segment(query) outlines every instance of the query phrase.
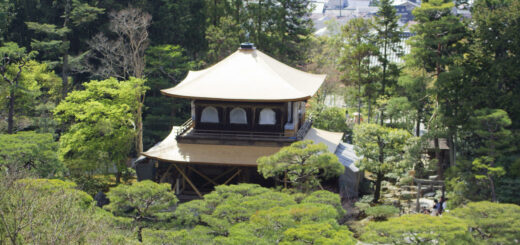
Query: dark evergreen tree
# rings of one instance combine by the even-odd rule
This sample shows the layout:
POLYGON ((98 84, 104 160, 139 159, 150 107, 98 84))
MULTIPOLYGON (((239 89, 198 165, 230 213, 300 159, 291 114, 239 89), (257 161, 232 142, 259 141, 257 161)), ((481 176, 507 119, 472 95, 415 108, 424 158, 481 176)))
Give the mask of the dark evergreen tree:
POLYGON ((91 22, 96 19, 98 15, 103 13, 103 9, 92 6, 79 0, 65 0, 61 1, 56 1, 55 3, 59 9, 64 9, 61 17, 64 20, 60 26, 50 23, 26 22, 29 29, 34 31, 34 32, 43 34, 46 36, 41 40, 33 39, 31 43, 31 48, 41 51, 41 58, 48 61, 47 63, 51 64, 51 67, 59 64, 61 70, 62 84, 62 98, 65 98, 68 91, 69 84, 68 80, 69 74, 69 68, 70 44, 69 37, 72 27, 78 27, 86 23, 91 22))
MULTIPOLYGON (((379 3, 379 10, 375 18, 374 25, 376 32, 375 38, 374 38, 376 46, 379 50, 377 57, 381 67, 380 79, 380 89, 379 96, 383 97, 387 95, 387 87, 395 85, 399 72, 397 65, 390 60, 392 56, 398 55, 402 52, 401 41, 401 37, 402 33, 398 24, 399 16, 396 15, 396 10, 392 4, 392 0, 381 0, 379 3)), ((384 117, 384 109, 382 108, 380 112, 380 125, 383 125, 384 117)))
MULTIPOLYGON (((438 113, 434 114, 434 116, 442 117, 443 127, 447 128, 446 136, 450 150, 450 165, 454 164, 456 147, 454 143, 454 140, 458 126, 466 120, 468 116, 464 110, 464 90, 462 75, 462 71, 460 65, 465 46, 463 40, 467 38, 465 25, 461 21, 460 17, 454 15, 452 9, 454 6, 453 2, 440 0, 430 0, 430 1, 422 3, 421 7, 414 9, 413 13, 418 23, 412 27, 412 31, 417 34, 411 38, 411 58, 416 60, 414 63, 423 65, 424 69, 429 73, 433 73, 435 90, 434 98, 436 101, 438 113)), ((440 159, 438 144, 438 136, 435 137, 436 158, 440 159)))

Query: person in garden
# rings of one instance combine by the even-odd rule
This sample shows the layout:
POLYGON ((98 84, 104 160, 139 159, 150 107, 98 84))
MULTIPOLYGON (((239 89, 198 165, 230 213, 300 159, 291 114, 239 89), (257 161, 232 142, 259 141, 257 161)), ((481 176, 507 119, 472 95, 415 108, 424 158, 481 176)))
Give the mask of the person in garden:
POLYGON ((438 214, 438 208, 439 204, 437 199, 435 199, 434 202, 432 216, 437 216, 438 214))

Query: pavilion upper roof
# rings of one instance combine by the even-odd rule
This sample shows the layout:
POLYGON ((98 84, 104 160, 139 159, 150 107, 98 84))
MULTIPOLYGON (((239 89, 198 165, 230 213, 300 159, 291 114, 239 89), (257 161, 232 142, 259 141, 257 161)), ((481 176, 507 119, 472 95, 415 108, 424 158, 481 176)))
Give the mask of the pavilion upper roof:
POLYGON ((216 64, 206 69, 198 71, 190 71, 185 79, 176 86, 171 88, 161 90, 162 93, 169 96, 185 98, 211 100, 240 101, 273 102, 296 101, 305 100, 313 96, 317 91, 325 79, 326 75, 308 73, 298 70, 280 62, 262 52, 255 49, 240 49, 216 64))

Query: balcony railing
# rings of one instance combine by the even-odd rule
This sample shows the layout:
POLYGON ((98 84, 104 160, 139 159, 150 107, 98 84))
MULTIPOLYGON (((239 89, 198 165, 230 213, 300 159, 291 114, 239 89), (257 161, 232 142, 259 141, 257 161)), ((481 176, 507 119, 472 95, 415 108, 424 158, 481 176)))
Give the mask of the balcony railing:
POLYGON ((186 132, 191 128, 192 128, 193 124, 193 120, 190 118, 180 126, 176 134, 176 137, 178 137, 186 132))
POLYGON ((297 140, 303 140, 303 139, 307 133, 310 129, 312 125, 313 121, 312 118, 309 118, 309 119, 305 121, 301 128, 297 131, 297 137, 296 135, 297 140))
POLYGON ((218 139, 241 140, 250 140, 271 141, 275 141, 292 142, 298 140, 302 140, 310 129, 312 125, 312 120, 305 121, 301 128, 297 131, 296 136, 286 136, 283 132, 249 131, 227 130, 216 130, 196 129, 192 128, 193 126, 193 122, 190 118, 189 120, 182 124, 179 128, 176 133, 177 138, 181 137, 187 139, 218 139))

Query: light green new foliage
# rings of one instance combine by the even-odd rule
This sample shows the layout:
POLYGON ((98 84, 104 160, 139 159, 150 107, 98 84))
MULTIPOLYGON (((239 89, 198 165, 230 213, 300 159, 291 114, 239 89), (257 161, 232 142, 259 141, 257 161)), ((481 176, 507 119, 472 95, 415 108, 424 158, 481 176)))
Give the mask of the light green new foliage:
POLYGON ((210 233, 214 232, 209 228, 202 226, 197 226, 192 229, 188 230, 178 230, 174 231, 166 230, 159 230, 143 229, 143 244, 148 244, 153 245, 157 244, 168 245, 182 245, 205 244, 212 244, 213 235, 210 233))
POLYGON ((360 169, 368 171, 376 175, 376 188, 374 194, 374 202, 379 201, 382 180, 387 173, 404 169, 406 167, 403 163, 403 157, 405 144, 411 136, 407 131, 400 129, 396 129, 382 126, 375 124, 363 124, 355 126, 354 130, 354 134, 355 152, 359 155, 364 157, 358 162, 360 169))
POLYGON ((200 200, 196 200, 179 205, 174 214, 176 222, 185 227, 192 227, 198 224, 206 224, 219 234, 226 234, 227 230, 234 224, 242 222, 248 221, 250 216, 259 210, 263 210, 279 206, 285 206, 297 204, 290 194, 278 192, 260 186, 255 184, 239 184, 241 185, 217 186, 215 191, 204 196, 204 201, 200 200))
POLYGON ((340 216, 342 216, 346 214, 346 213, 345 209, 343 209, 340 196, 338 194, 323 190, 319 190, 311 193, 307 196, 302 199, 301 203, 317 203, 328 204, 336 208, 336 210, 340 216))
POLYGON ((143 79, 132 78, 127 81, 119 81, 114 78, 101 81, 93 81, 83 84, 85 89, 71 92, 55 109, 54 114, 58 121, 68 128, 60 139, 59 156, 75 174, 93 173, 95 171, 104 171, 113 166, 117 166, 119 171, 126 168, 125 164, 132 147, 133 138, 136 134, 137 109, 140 103, 135 98, 144 93, 146 89, 143 79))
POLYGON ((365 213, 369 216, 374 217, 372 218, 376 221, 382 221, 386 220, 390 217, 395 216, 399 214, 399 209, 393 206, 387 205, 378 205, 376 206, 366 208, 365 213))
POLYGON ((74 183, 59 180, 39 179, 18 179, 17 172, 8 175, 0 174, 0 241, 10 244, 94 244, 98 242, 91 240, 92 233, 99 232, 103 224, 94 222, 93 216, 94 204, 92 197, 85 193, 76 189, 74 183))
MULTIPOLYGON (((28 126, 20 122, 22 117, 32 115, 36 106, 40 103, 51 102, 55 102, 57 92, 59 92, 59 78, 45 65, 32 60, 37 53, 34 51, 28 53, 24 47, 19 47, 16 43, 10 42, 6 42, 0 49, 0 111, 7 111, 7 133, 12 133, 18 129, 22 129, 28 126)), ((4 127, 0 121, 0 130, 4 127)))
POLYGON ((520 206, 512 204, 501 204, 485 201, 481 202, 476 202, 468 203, 466 206, 455 209, 446 214, 446 215, 460 218, 467 222, 472 228, 472 234, 476 240, 482 241, 485 244, 517 244, 520 240, 520 234, 518 229, 520 226, 520 206))
POLYGON ((331 108, 326 108, 321 111, 320 110, 314 119, 313 117, 313 126, 317 128, 331 131, 336 132, 345 132, 349 129, 346 123, 346 118, 345 109, 336 107, 329 107, 331 108))
POLYGON ((35 191, 49 195, 58 194, 63 193, 68 195, 70 199, 75 201, 79 206, 86 209, 93 207, 94 201, 92 197, 86 193, 77 189, 77 185, 73 182, 68 181, 64 181, 56 179, 24 179, 17 181, 20 183, 25 185, 35 191))
POLYGON ((337 226, 336 219, 340 217, 337 212, 332 206, 324 204, 307 203, 303 204, 299 204, 282 207, 276 207, 266 210, 260 210, 251 216, 249 223, 241 223, 234 226, 229 229, 229 235, 227 238, 223 237, 217 237, 216 240, 223 244, 239 244, 239 241, 247 241, 262 240, 258 244, 273 244, 280 240, 283 236, 283 232, 290 228, 298 227, 302 225, 319 223, 337 226))
POLYGON ((286 230, 283 234, 282 241, 278 244, 283 245, 295 245, 297 244, 302 245, 306 244, 327 245, 353 245, 358 243, 353 237, 352 232, 347 229, 349 228, 342 226, 334 226, 328 223, 318 223, 316 224, 312 224, 302 225, 296 228, 290 228, 286 230))
POLYGON ((315 144, 310 140, 296 142, 287 147, 283 147, 279 152, 269 156, 265 156, 258 159, 258 172, 262 174, 265 178, 273 177, 283 181, 285 173, 287 176, 287 181, 300 191, 307 192, 312 190, 319 186, 320 179, 326 179, 338 176, 344 172, 344 167, 333 153, 328 152, 326 144, 315 144))
MULTIPOLYGON (((218 185, 213 192, 208 194, 201 200, 195 200, 179 205, 174 212, 173 223, 178 230, 173 231, 156 230, 158 231, 144 230, 143 235, 143 243, 148 244, 241 244, 277 244, 283 239, 289 243, 307 239, 307 234, 303 237, 298 236, 299 231, 290 231, 285 239, 284 232, 292 228, 296 229, 303 225, 314 224, 320 227, 325 227, 319 234, 313 232, 316 236, 313 241, 317 244, 338 244, 337 241, 353 239, 351 234, 345 226, 338 225, 338 221, 345 213, 341 206, 339 195, 326 191, 319 191, 308 194, 302 193, 292 194, 262 187, 256 184, 218 185)), ((308 228, 302 228, 302 233, 313 233, 308 228)))
POLYGON ((52 134, 41 134, 30 131, 26 131, 13 134, 0 134, 0 169, 4 168, 13 171, 24 168, 36 173, 41 177, 58 177, 66 174, 66 168, 62 162, 58 160, 57 152, 58 144, 54 140, 52 134))
POLYGON ((381 222, 370 222, 364 229, 365 232, 361 235, 361 241, 373 244, 451 244, 455 245, 472 244, 476 242, 470 234, 468 225, 462 220, 454 217, 444 216, 440 217, 421 214, 416 214, 412 215, 406 215, 399 217, 391 218, 387 221, 381 222))

